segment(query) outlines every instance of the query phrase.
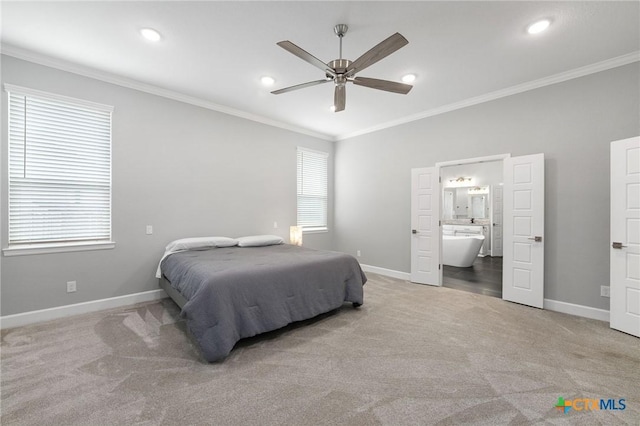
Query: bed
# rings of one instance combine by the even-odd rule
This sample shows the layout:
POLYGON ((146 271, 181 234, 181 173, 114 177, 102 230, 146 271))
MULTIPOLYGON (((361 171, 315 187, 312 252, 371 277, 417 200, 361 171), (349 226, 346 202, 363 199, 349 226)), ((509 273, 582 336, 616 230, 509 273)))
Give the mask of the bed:
POLYGON ((240 339, 281 328, 293 322, 304 320, 337 309, 347 302, 357 307, 363 303, 363 288, 366 278, 357 260, 352 256, 343 253, 311 249, 282 243, 261 244, 241 243, 249 240, 237 239, 239 245, 233 245, 229 242, 202 247, 197 244, 171 250, 169 245, 158 267, 159 284, 182 309, 181 314, 186 320, 188 329, 198 344, 205 359, 210 362, 219 361, 225 358, 240 339))

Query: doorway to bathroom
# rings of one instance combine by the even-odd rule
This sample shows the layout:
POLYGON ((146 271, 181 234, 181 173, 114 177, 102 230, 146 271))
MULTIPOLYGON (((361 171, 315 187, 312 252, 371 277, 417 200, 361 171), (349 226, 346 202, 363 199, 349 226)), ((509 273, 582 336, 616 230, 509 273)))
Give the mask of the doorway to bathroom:
MULTIPOLYGON (((467 164, 501 161, 503 166, 502 209, 494 208, 494 215, 501 211, 502 229, 502 246, 494 245, 493 250, 502 250, 502 299, 533 307, 544 308, 544 153, 513 157, 509 154, 437 163, 433 167, 411 168, 411 267, 410 280, 415 283, 442 287, 443 275, 443 254, 453 253, 453 266, 470 267, 476 256, 467 246, 479 245, 473 241, 461 241, 467 247, 463 250, 443 250, 442 208, 443 188, 440 171, 443 167, 467 164), (471 264, 465 264, 471 259, 471 264)), ((454 234, 449 240, 466 239, 454 234)), ((470 229, 463 232, 474 233, 470 229)), ((497 232, 491 232, 496 237, 497 232)))
POLYGON ((501 158, 493 161, 481 161, 469 163, 443 165, 440 169, 440 178, 442 195, 441 214, 442 274, 442 286, 495 297, 502 298, 502 228, 503 162, 501 158))

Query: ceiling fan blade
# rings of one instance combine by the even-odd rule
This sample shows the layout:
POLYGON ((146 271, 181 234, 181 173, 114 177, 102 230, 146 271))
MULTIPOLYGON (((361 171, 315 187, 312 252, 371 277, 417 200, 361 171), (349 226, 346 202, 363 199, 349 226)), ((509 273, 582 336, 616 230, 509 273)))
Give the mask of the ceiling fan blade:
POLYGON ((280 94, 300 89, 317 85, 325 83, 332 81, 331 79, 325 79, 321 80, 318 80, 300 84, 280 89, 270 92, 273 94, 280 94))
POLYGON ((293 43, 289 41, 282 41, 277 43, 277 45, 314 66, 322 70, 326 73, 334 77, 336 76, 335 71, 330 67, 326 64, 314 56, 304 50, 293 43))
POLYGON ((337 85, 335 86, 334 95, 334 100, 335 112, 343 111, 345 109, 346 99, 346 95, 345 86, 343 85, 337 85))
POLYGON ((408 40, 399 33, 395 33, 365 53, 357 59, 347 68, 346 73, 347 76, 352 76, 356 73, 370 66, 408 44, 408 40))
POLYGON ((412 89, 412 85, 385 80, 371 78, 361 77, 355 77, 352 81, 354 84, 366 87, 390 92, 402 94, 406 94, 412 89))

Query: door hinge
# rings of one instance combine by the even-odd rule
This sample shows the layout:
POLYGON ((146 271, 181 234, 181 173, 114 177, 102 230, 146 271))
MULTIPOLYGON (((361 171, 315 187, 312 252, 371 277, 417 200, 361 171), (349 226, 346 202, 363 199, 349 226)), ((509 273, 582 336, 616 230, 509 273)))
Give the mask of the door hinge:
POLYGON ((438 226, 441 226, 441 220, 439 220, 439 222, 438 226))
POLYGON ((438 264, 438 268, 440 271, 441 267, 441 264, 438 264))

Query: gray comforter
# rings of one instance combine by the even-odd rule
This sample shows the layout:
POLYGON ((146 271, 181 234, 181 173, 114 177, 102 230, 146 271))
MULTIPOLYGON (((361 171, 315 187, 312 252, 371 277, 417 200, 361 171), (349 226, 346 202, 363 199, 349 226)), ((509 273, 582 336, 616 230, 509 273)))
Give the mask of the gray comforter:
POLYGON ((308 319, 340 307, 345 302, 363 304, 363 288, 366 278, 355 258, 344 253, 316 250, 283 244, 263 247, 233 247, 175 253, 163 260, 161 265, 162 273, 176 290, 188 300, 181 311, 190 331, 198 342, 205 358, 210 362, 220 360, 228 355, 238 340, 280 328, 292 322, 308 319))

